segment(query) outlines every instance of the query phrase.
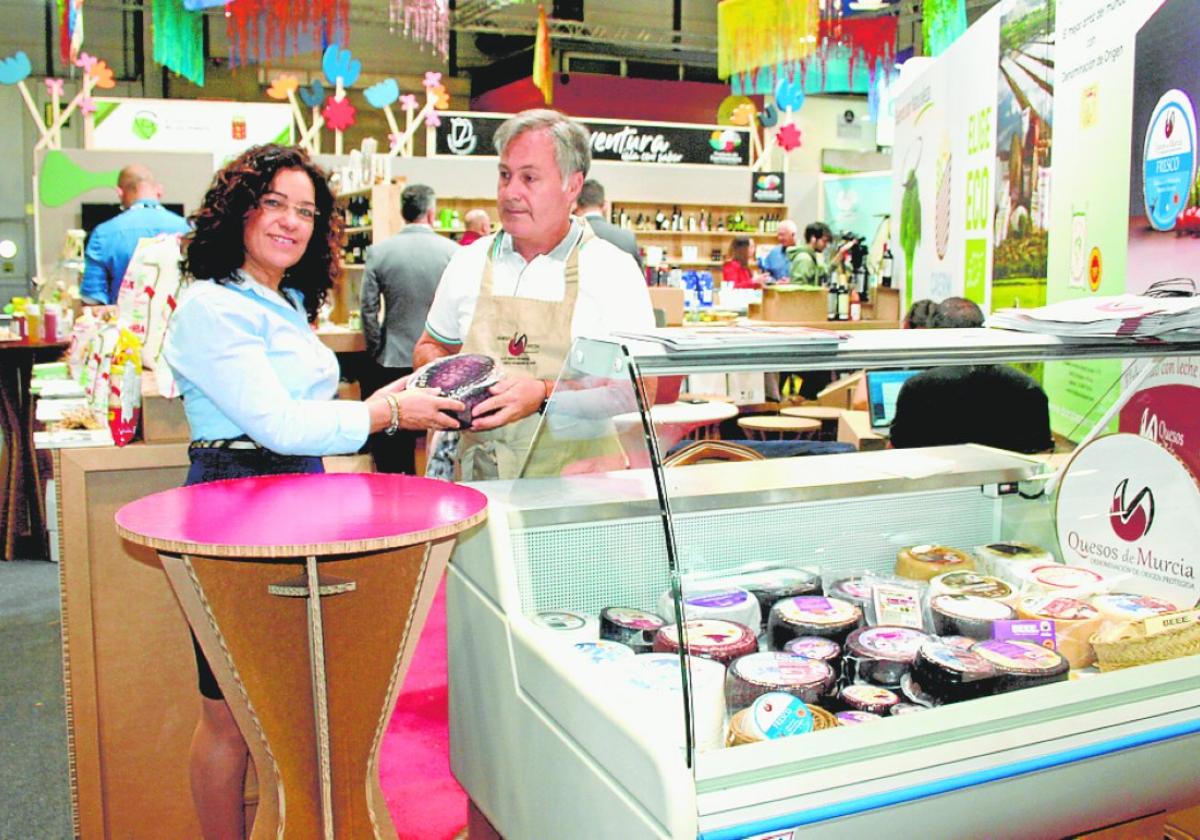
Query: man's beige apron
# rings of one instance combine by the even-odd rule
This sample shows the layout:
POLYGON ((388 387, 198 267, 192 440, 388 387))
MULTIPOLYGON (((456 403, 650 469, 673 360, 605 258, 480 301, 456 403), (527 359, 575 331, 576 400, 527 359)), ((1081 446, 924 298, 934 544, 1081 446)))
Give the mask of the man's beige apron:
MULTIPOLYGON (((526 376, 552 382, 558 379, 572 342, 571 326, 578 293, 579 251, 596 236, 586 223, 579 243, 571 251, 564 270, 564 294, 560 302, 493 295, 493 260, 500 234, 489 248, 472 323, 463 345, 462 353, 480 353, 496 358, 506 374, 526 376)), ((538 412, 500 428, 484 432, 461 432, 459 458, 461 480, 468 481, 558 475, 569 462, 612 450, 611 424, 607 424, 604 435, 582 440, 549 440, 544 432, 530 453, 542 416, 538 412)))

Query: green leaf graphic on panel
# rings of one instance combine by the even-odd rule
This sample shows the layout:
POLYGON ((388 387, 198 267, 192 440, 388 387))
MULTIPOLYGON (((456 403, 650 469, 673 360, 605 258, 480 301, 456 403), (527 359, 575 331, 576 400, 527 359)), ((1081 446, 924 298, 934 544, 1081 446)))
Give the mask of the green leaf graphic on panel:
POLYGON ((97 172, 90 171, 81 167, 60 151, 48 151, 39 174, 38 198, 45 207, 59 207, 94 189, 115 187, 118 181, 119 169, 97 172))
POLYGON ((120 103, 114 102, 102 102, 96 103, 96 109, 93 116, 94 120, 94 125, 98 126, 104 122, 119 107, 120 103))
POLYGON ((290 125, 283 130, 282 130, 272 142, 281 145, 290 145, 292 142, 292 129, 290 125))
POLYGON ((149 140, 157 132, 158 128, 155 115, 151 112, 147 111, 142 111, 134 119, 132 123, 132 130, 135 136, 143 140, 149 140))
POLYGON ((906 256, 905 276, 906 300, 911 302, 912 294, 912 272, 916 250, 921 240, 921 207, 916 170, 912 169, 905 182, 901 208, 900 231, 900 241, 906 256))

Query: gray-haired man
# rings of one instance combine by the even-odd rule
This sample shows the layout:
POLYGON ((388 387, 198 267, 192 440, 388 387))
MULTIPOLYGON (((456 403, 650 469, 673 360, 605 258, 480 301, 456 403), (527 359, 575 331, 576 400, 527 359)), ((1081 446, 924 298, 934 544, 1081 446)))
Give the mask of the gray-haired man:
POLYGON ((614 331, 652 329, 655 321, 646 286, 632 259, 612 244, 594 236, 586 224, 572 217, 571 211, 590 166, 590 140, 585 128, 556 111, 537 109, 519 113, 500 126, 494 141, 500 156, 497 201, 502 230, 460 250, 447 266, 414 353, 414 365, 460 352, 485 354, 494 358, 507 375, 476 408, 474 425, 463 433, 459 453, 463 479, 514 478, 522 471, 538 421, 536 414, 552 388, 576 335, 602 336, 614 331))

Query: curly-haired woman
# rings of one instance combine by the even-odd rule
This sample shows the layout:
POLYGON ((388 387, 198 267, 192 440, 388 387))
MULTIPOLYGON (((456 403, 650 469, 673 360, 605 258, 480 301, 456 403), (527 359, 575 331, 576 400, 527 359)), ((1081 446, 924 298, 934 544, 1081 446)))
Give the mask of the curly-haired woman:
MULTIPOLYGON (((340 269, 342 221, 324 174, 300 148, 267 145, 252 148, 218 172, 192 222, 194 231, 184 239, 183 272, 194 280, 181 296, 165 344, 165 357, 178 381, 192 437, 187 484, 258 475, 322 472, 320 456, 358 451, 372 431, 425 428, 457 428, 458 423, 442 412, 463 410, 462 404, 425 390, 404 390, 398 381, 361 401, 335 401, 340 368, 334 355, 310 328, 340 269)), ((191 746, 192 793, 205 837, 242 837, 242 784, 249 753, 212 672, 197 645, 202 712, 191 746)))

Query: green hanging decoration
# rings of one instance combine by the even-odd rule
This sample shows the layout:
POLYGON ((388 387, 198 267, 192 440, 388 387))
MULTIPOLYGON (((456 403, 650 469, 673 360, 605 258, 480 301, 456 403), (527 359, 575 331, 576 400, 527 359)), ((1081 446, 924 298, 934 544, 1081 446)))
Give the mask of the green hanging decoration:
POLYGON ((961 35, 966 31, 967 23, 965 0, 923 0, 922 24, 923 54, 927 56, 936 56, 941 54, 961 35))
POLYGON ((186 10, 181 0, 153 0, 152 8, 153 22, 153 45, 155 62, 175 72, 199 86, 204 86, 203 14, 186 10))

